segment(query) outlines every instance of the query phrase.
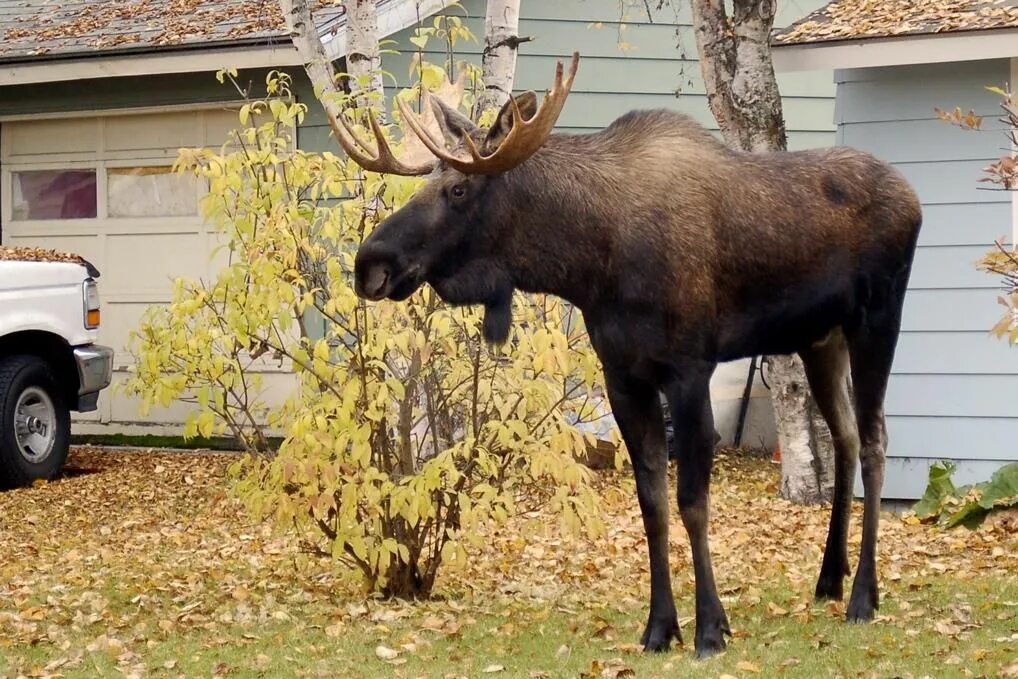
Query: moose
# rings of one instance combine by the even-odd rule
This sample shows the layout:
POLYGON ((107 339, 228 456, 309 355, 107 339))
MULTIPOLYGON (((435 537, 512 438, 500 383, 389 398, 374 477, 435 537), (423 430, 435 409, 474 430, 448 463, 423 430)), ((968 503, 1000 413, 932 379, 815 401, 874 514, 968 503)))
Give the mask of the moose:
POLYGON ((846 545, 855 468, 861 457, 864 500, 862 545, 846 616, 851 623, 871 620, 878 605, 876 545, 887 441, 884 400, 921 218, 919 199, 899 172, 869 154, 846 148, 753 154, 729 149, 690 117, 664 110, 631 111, 595 134, 552 134, 573 83, 579 59, 577 52, 565 78, 561 62, 541 106, 532 90, 510 98, 487 131, 439 99, 424 97, 438 126, 425 124, 404 100, 397 100, 403 120, 431 155, 423 162, 395 156, 374 116, 368 117, 376 144, 363 140, 342 116, 329 115, 334 134, 348 155, 368 171, 430 177, 413 198, 381 223, 361 245, 355 259, 355 290, 365 300, 404 300, 426 282, 450 305, 484 305, 483 335, 488 342, 504 343, 511 328, 513 290, 559 295, 580 310, 604 372, 609 402, 630 455, 648 544, 651 581, 649 618, 641 642, 646 651, 662 651, 681 638, 668 564, 668 457, 659 392, 665 394, 673 422, 679 513, 691 543, 695 585, 695 652, 701 658, 723 651, 731 631, 716 588, 708 543, 709 485, 715 442, 708 381, 718 363, 755 355, 798 354, 804 362, 808 384, 834 438, 836 479, 829 529, 815 593, 818 599, 842 599, 844 577, 851 574, 846 545))

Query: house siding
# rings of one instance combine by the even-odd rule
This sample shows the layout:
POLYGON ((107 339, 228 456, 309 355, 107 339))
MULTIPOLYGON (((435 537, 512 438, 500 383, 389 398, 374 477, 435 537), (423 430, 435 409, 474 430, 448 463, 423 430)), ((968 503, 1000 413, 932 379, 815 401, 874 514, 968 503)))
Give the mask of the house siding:
POLYGON ((996 238, 1012 232, 1011 196, 1007 192, 980 190, 981 169, 1000 156, 1007 142, 997 121, 1000 100, 984 88, 1010 81, 1009 60, 986 61, 837 71, 836 121, 838 142, 871 152, 895 165, 913 185, 922 201, 924 218, 902 320, 902 327, 886 400, 889 435, 888 464, 884 497, 910 499, 922 496, 930 464, 944 458, 958 461, 957 482, 984 480, 1000 465, 1018 459, 1018 451, 1006 444, 1018 428, 1018 414, 1014 405, 1018 392, 1018 353, 987 332, 1000 316, 999 279, 976 270, 975 263, 996 238), (967 131, 938 120, 933 108, 952 109, 956 106, 986 116, 983 132, 967 131))
MULTIPOLYGON (((581 52, 581 64, 573 91, 559 122, 559 131, 579 133, 599 130, 629 110, 663 107, 687 113, 715 132, 718 128, 709 110, 700 71, 687 3, 682 3, 679 13, 670 8, 654 11, 650 19, 645 10, 658 4, 632 0, 556 0, 555 2, 524 2, 519 34, 535 38, 521 46, 516 81, 517 89, 544 92, 551 84, 556 61, 566 61, 575 49, 581 52)), ((230 84, 220 85, 210 72, 200 73, 118 78, 0 88, 0 115, 51 114, 236 101, 240 97, 230 84)), ((834 141, 834 84, 830 72, 779 74, 790 149, 830 146, 834 141)), ((717 428, 725 441, 733 440, 740 398, 745 385, 748 360, 721 365, 712 383, 717 428)), ((309 151, 336 150, 322 108, 315 103, 312 90, 304 74, 291 67, 297 98, 311 104, 298 134, 298 146, 309 151)), ((772 446, 775 439, 773 416, 767 390, 758 378, 747 416, 744 444, 772 446)), ((463 0, 460 8, 448 11, 460 15, 480 42, 459 44, 457 57, 479 63, 483 41, 484 0, 463 0)), ((408 86, 413 30, 403 31, 390 38, 404 54, 385 54, 383 64, 389 85, 408 86)), ((789 0, 781 3, 777 26, 783 26, 824 4, 824 0, 789 0)), ((238 80, 259 93, 266 71, 242 71, 238 80)), ((433 41, 425 58, 439 62, 445 58, 440 43, 433 41)))
MULTIPOLYGON (((685 2, 677 16, 673 9, 652 10, 653 22, 648 19, 644 3, 627 0, 613 0, 557 0, 553 2, 524 2, 519 34, 535 39, 520 46, 515 85, 518 91, 532 90, 542 93, 551 86, 556 61, 567 61, 574 50, 581 52, 580 67, 568 103, 559 120, 559 132, 595 132, 630 110, 662 107, 684 112, 714 131, 718 128, 709 110, 696 53, 696 45, 685 2), (620 40, 628 43, 629 49, 619 49, 620 40)), ((779 74, 779 78, 791 149, 830 146, 836 137, 833 119, 834 84, 830 72, 779 74)), ((461 17, 480 42, 464 42, 457 46, 457 59, 480 63, 483 35, 484 0, 463 0, 462 7, 448 12, 461 17)), ((410 84, 410 58, 417 48, 409 41, 414 32, 410 28, 391 37, 399 54, 383 56, 383 66, 389 75, 385 81, 403 87, 410 84)), ((333 148, 322 108, 312 106, 304 123, 308 148, 333 148)), ((826 3, 822 0, 791 0, 782 3, 777 25, 782 26, 826 3)), ((432 39, 424 53, 427 60, 437 63, 445 61, 444 45, 432 39)))

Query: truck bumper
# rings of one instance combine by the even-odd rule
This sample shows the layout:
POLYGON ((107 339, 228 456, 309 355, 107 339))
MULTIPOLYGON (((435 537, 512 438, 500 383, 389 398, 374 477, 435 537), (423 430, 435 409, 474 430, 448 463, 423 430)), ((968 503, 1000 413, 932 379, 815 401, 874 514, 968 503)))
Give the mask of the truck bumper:
POLYGON ((108 347, 97 345, 88 345, 74 348, 73 352, 79 378, 78 402, 76 410, 80 412, 87 412, 96 410, 99 392, 110 384, 112 376, 113 350, 108 347))

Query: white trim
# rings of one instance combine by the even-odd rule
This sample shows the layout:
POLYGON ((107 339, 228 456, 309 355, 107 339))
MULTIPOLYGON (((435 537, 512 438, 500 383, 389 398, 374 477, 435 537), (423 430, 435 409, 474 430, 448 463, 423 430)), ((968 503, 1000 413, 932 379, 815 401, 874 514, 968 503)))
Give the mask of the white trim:
POLYGON ((95 78, 154 75, 159 74, 213 71, 228 67, 242 69, 293 66, 301 63, 295 48, 282 44, 247 48, 200 49, 178 53, 167 52, 109 57, 95 57, 58 59, 35 62, 0 65, 0 86, 77 80, 95 78))
POLYGON ((220 101, 207 101, 194 103, 128 107, 105 109, 94 109, 24 114, 0 115, 0 122, 9 122, 30 121, 52 119, 67 119, 97 117, 116 117, 143 114, 219 110, 235 107, 239 109, 246 101, 229 99, 220 101))
MULTIPOLYGON (((1011 190, 1012 208, 1012 246, 1018 248, 1018 190, 1011 190)), ((1010 63, 1010 76, 1007 90, 1014 93, 1018 84, 1018 57, 1012 57, 1010 63)), ((1018 149, 1012 144, 1012 155, 1018 153, 1018 149)))
MULTIPOLYGON (((143 54, 112 56, 92 56, 50 59, 34 62, 0 64, 0 86, 79 80, 83 79, 213 71, 228 67, 240 69, 286 67, 301 64, 298 53, 285 36, 280 36, 277 43, 257 47, 204 49, 200 47, 184 51, 165 51, 143 54)), ((447 7, 454 0, 394 0, 379 9, 379 34, 388 37, 447 7)), ((345 55, 346 38, 345 25, 339 27, 333 32, 334 21, 323 30, 322 39, 329 57, 334 61, 345 55)))
POLYGON ((1018 28, 926 35, 919 35, 871 39, 862 39, 794 45, 772 45, 772 52, 775 71, 780 72, 858 68, 1010 58, 1018 55, 1018 28))

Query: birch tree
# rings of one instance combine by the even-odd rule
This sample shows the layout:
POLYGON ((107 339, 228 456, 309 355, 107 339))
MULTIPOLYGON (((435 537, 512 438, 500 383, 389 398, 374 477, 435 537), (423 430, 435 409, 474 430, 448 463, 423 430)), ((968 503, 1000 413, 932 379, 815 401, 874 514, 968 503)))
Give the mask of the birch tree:
POLYGON ((363 91, 364 96, 358 99, 358 105, 362 106, 370 100, 383 101, 384 91, 380 52, 376 0, 346 0, 345 5, 347 21, 346 26, 347 48, 346 52, 347 70, 351 78, 351 92, 363 91))
POLYGON ((482 77, 484 88, 477 98, 475 109, 475 117, 487 109, 501 107, 511 95, 515 74, 518 49, 518 45, 531 39, 518 36, 520 9, 520 0, 488 0, 485 21, 485 45, 482 57, 482 77))
MULTIPOLYGON (((370 100, 378 102, 385 101, 380 58, 376 0, 350 0, 344 4, 346 10, 347 70, 351 79, 350 85, 352 94, 362 93, 357 102, 360 108, 370 100)), ((286 27, 302 60, 306 72, 322 103, 334 117, 341 113, 335 98, 340 92, 336 82, 336 73, 316 30, 310 6, 307 0, 280 0, 280 6, 286 27)), ((379 114, 384 116, 384 106, 380 106, 379 114)))
MULTIPOLYGON (((786 150, 787 142, 780 95, 771 58, 769 41, 777 6, 776 0, 732 0, 733 10, 729 18, 724 0, 691 0, 695 37, 709 104, 727 144, 744 151, 759 152, 786 150)), ((834 455, 830 432, 810 394, 801 360, 796 356, 774 356, 768 358, 777 428, 781 449, 782 472, 781 495, 797 503, 815 503, 829 500, 833 494, 834 455)))
MULTIPOLYGON (((280 0, 280 6, 286 27, 303 62, 305 70, 323 106, 336 118, 341 114, 335 95, 339 94, 335 71, 315 28, 311 10, 307 0, 280 0)), ((377 18, 370 23, 377 28, 377 18)), ((362 28, 358 31, 363 34, 366 29, 362 28)))

